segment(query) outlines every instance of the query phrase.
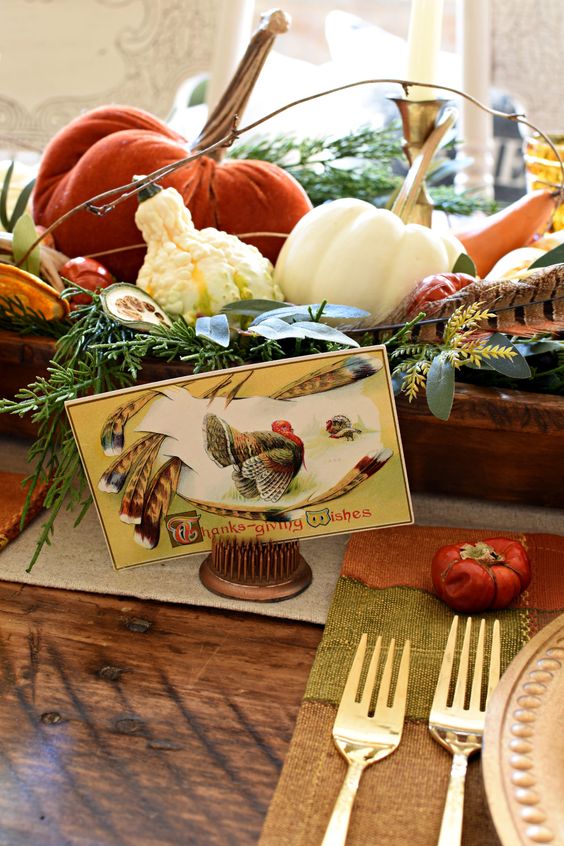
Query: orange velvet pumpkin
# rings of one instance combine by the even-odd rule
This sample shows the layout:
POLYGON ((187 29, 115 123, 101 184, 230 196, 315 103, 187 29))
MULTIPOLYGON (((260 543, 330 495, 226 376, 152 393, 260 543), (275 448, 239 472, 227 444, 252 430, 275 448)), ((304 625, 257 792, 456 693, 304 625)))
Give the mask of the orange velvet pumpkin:
MULTIPOLYGON (((154 116, 133 107, 109 106, 95 109, 77 118, 56 134, 47 147, 41 161, 33 195, 34 222, 47 227, 72 208, 102 192, 130 182, 135 175, 143 175, 187 156, 190 151, 186 141, 154 116)), ((172 173, 160 183, 165 187, 174 186, 183 197, 198 229, 210 226, 235 234, 254 232, 288 233, 312 205, 298 182, 276 165, 256 160, 229 160, 217 162, 207 157, 202 157, 172 173)), ((83 210, 72 216, 53 232, 57 247, 70 257, 142 244, 142 238, 134 222, 137 200, 134 196, 101 218, 83 210)), ((134 283, 145 254, 145 245, 137 249, 105 255, 102 261, 118 279, 134 283)), ((264 237, 246 241, 255 244, 262 253, 274 262, 283 244, 283 238, 264 237)))

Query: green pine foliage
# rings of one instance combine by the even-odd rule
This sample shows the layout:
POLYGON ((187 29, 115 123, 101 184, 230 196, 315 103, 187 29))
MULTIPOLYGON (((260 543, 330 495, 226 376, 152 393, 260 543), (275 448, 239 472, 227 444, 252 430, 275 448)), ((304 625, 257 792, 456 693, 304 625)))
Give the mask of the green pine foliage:
MULTIPOLYGON (((340 197, 352 197, 369 202, 381 207, 390 205, 404 178, 405 172, 400 123, 393 123, 378 129, 366 126, 339 137, 298 138, 287 134, 270 137, 260 135, 238 143, 228 152, 230 157, 242 159, 259 159, 276 164, 289 172, 302 186, 315 206, 340 197)), ((477 197, 468 192, 460 195, 453 186, 435 184, 446 175, 452 175, 456 169, 456 163, 441 154, 428 176, 427 182, 436 208, 451 214, 468 215, 476 211, 490 213, 496 209, 495 203, 477 197)))

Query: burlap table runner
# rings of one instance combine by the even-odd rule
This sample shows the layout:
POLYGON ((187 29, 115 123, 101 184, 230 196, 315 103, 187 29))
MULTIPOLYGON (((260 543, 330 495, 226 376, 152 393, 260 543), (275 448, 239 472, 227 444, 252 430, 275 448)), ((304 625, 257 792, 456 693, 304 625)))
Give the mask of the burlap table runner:
MULTIPOLYGON (((261 835, 260 846, 313 846, 320 844, 347 766, 332 743, 331 730, 350 663, 361 633, 382 634, 385 645, 393 635, 401 642, 412 639, 412 660, 406 722, 400 747, 394 754, 366 769, 352 817, 347 846, 366 846, 373 843, 391 846, 433 846, 437 841, 452 757, 431 738, 426 724, 453 613, 431 592, 430 563, 434 550, 443 544, 487 538, 491 532, 420 526, 358 534, 351 539, 330 609, 325 631, 311 672, 289 752, 261 835)), ((533 634, 564 610, 564 538, 551 535, 505 533, 526 543, 533 563, 533 578, 529 589, 514 608, 495 613, 502 625, 502 661, 504 669, 533 634)), ((478 759, 472 761, 468 772, 463 846, 500 846, 488 812, 478 759)))

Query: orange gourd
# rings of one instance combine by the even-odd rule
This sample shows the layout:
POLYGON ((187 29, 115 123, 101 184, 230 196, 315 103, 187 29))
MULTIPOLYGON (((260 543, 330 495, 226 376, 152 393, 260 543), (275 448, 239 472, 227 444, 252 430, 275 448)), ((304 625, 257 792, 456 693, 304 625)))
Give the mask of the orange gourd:
POLYGON ((486 276, 500 258, 513 250, 528 244, 535 235, 545 233, 556 207, 556 197, 551 190, 539 189, 525 195, 518 200, 494 214, 478 221, 468 228, 453 233, 461 242, 476 266, 477 272, 480 277, 486 276))
MULTIPOLYGON (((69 210, 97 194, 130 182, 134 176, 148 173, 186 157, 190 151, 185 139, 149 113, 132 107, 107 106, 95 109, 78 117, 56 134, 47 147, 41 160, 33 197, 34 220, 40 225, 48 226, 69 210)), ((249 160, 228 160, 219 162, 207 157, 202 157, 172 173, 160 183, 165 187, 174 186, 182 196, 198 229, 210 226, 235 234, 258 232, 289 233, 297 222, 312 207, 308 197, 297 181, 282 169, 268 162, 249 160)), ((137 199, 132 197, 101 218, 83 209, 54 230, 57 247, 70 257, 140 245, 135 249, 104 255, 103 261, 114 276, 123 281, 134 282, 143 261, 146 248, 134 221, 137 199)), ((274 263, 284 242, 283 238, 264 237, 245 240, 253 244, 274 263)))

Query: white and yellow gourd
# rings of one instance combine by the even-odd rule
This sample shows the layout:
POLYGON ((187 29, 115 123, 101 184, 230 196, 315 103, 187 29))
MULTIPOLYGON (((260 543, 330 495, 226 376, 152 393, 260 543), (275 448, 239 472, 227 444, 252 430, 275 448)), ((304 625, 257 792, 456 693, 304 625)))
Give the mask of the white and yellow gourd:
POLYGON ((137 279, 137 286, 144 290, 170 315, 182 315, 187 322, 193 323, 198 316, 217 314, 227 303, 243 299, 282 299, 281 291, 274 281, 272 264, 254 246, 246 244, 237 237, 213 228, 197 230, 180 194, 173 188, 163 189, 156 184, 140 191, 135 220, 147 244, 147 254, 137 279))

